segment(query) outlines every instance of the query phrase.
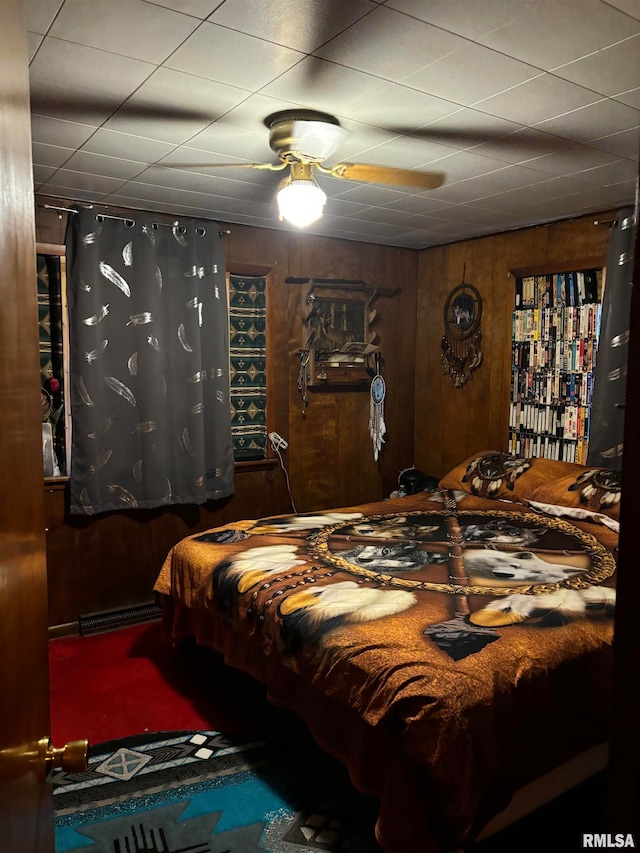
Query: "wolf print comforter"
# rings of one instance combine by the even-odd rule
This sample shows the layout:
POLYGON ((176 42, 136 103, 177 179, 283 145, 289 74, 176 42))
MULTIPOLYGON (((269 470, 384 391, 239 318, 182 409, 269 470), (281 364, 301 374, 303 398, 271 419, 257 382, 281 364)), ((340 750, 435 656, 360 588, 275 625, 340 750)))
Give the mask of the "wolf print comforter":
POLYGON ((610 696, 617 534, 604 525, 544 515, 519 504, 450 492, 436 492, 319 513, 242 521, 187 538, 171 549, 156 583, 155 591, 211 620, 213 645, 225 646, 214 638, 230 633, 260 676, 261 660, 266 681, 273 656, 303 684, 359 716, 368 726, 392 732, 409 763, 419 771, 425 813, 440 851, 461 848, 507 801, 516 788, 607 737, 610 696))

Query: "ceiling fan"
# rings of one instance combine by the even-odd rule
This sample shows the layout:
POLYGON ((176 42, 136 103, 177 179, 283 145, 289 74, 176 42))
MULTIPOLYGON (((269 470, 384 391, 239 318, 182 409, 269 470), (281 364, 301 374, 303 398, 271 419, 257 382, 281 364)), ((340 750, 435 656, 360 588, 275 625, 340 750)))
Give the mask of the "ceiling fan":
POLYGON ((280 163, 209 163, 167 164, 169 168, 205 167, 210 168, 240 167, 263 170, 280 171, 288 168, 288 173, 280 183, 276 194, 281 218, 301 228, 310 224, 322 215, 327 196, 314 179, 314 171, 342 180, 428 190, 442 186, 444 174, 359 163, 336 163, 330 166, 323 164, 337 149, 346 132, 335 117, 325 113, 302 109, 288 109, 271 114, 263 121, 269 130, 269 145, 278 156, 280 163))

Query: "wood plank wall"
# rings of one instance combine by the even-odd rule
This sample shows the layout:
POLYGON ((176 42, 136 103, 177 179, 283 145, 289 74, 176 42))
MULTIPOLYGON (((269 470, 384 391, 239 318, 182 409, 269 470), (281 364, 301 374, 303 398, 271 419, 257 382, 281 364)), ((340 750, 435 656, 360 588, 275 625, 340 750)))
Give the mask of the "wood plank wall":
POLYGON ((511 314, 514 304, 515 280, 508 270, 532 265, 562 263, 575 259, 597 256, 606 257, 610 233, 607 225, 594 225, 595 220, 615 219, 615 210, 426 250, 419 255, 417 297, 418 334, 416 342, 414 447, 416 467, 439 478, 461 461, 481 450, 507 450, 511 343, 511 314), (474 285, 483 298, 482 333, 483 362, 463 388, 453 388, 450 378, 442 373, 440 342, 444 332, 444 305, 449 292, 463 280, 463 272, 465 281, 474 285))
MULTIPOLYGON (((416 251, 233 225, 224 239, 227 265, 235 273, 268 273, 269 325, 268 354, 272 384, 269 390, 269 426, 290 441, 283 458, 288 471, 293 501, 298 512, 351 505, 384 497, 395 486, 399 470, 412 464, 415 321, 416 251), (377 306, 381 320, 376 327, 382 343, 384 373, 388 383, 387 408, 388 442, 376 464, 368 434, 369 390, 326 390, 310 392, 305 417, 297 387, 302 331, 303 290, 299 284, 285 284, 287 276, 359 279, 377 287, 401 287, 400 295, 379 300, 377 306)), ((47 520, 50 626, 73 624, 81 615, 130 606, 151 599, 153 582, 170 547, 186 535, 242 518, 252 518, 292 511, 285 476, 276 458, 270 466, 237 466, 235 493, 229 500, 204 505, 124 513, 108 513, 96 518, 71 517, 68 512, 68 491, 65 485, 47 483, 45 490, 47 520)), ((63 245, 67 217, 43 205, 70 206, 70 200, 39 197, 36 202, 36 233, 38 242, 63 245)))

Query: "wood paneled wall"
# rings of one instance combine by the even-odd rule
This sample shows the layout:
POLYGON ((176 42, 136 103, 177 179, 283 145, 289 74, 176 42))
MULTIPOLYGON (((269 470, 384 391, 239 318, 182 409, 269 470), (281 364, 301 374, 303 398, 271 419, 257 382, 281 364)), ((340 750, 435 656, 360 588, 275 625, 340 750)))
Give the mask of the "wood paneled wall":
MULTIPOLYGON (((415 309, 418 254, 414 251, 231 224, 225 239, 226 265, 235 272, 268 273, 268 353, 271 382, 268 405, 269 429, 274 429, 290 441, 283 458, 288 472, 293 502, 298 512, 351 505, 384 497, 395 487, 399 470, 413 464, 413 398, 416 326, 415 309), (387 442, 378 462, 374 462, 372 445, 368 434, 369 390, 311 390, 304 417, 297 385, 302 337, 303 287, 285 282, 287 276, 353 279, 384 288, 400 287, 399 295, 377 301, 380 322, 375 326, 381 342, 384 374, 388 385, 386 410, 387 442)), ((186 535, 242 518, 252 518, 292 511, 284 472, 276 459, 267 467, 237 465, 234 496, 227 501, 165 510, 111 513, 88 519, 68 515, 68 488, 55 484, 45 486, 49 583, 50 626, 76 622, 80 615, 130 606, 151 599, 153 582, 170 547, 186 535)), ((36 204, 37 241, 62 245, 67 217, 43 205, 69 206, 69 200, 40 197, 36 204)))
POLYGON ((515 280, 509 269, 544 264, 563 263, 570 260, 596 256, 606 257, 610 233, 607 225, 594 225, 594 219, 606 220, 615 218, 615 210, 603 213, 421 251, 418 264, 416 364, 415 373, 415 424, 414 441, 416 466, 433 476, 441 477, 455 465, 476 452, 489 449, 502 450, 507 449, 511 345, 511 316, 514 304, 515 280), (463 273, 465 281, 474 285, 483 297, 482 334, 483 362, 463 388, 453 388, 450 378, 443 374, 440 361, 440 342, 444 332, 444 305, 449 292, 463 280, 463 273))

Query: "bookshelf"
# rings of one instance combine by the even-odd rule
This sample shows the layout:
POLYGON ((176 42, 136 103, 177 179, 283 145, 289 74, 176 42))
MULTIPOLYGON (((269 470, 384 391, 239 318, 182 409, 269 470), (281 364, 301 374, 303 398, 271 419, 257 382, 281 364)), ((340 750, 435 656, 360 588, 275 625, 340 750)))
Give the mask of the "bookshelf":
POLYGON ((512 347, 508 450, 519 458, 541 457, 585 464, 587 457, 593 388, 606 270, 603 261, 596 257, 556 265, 553 270, 547 266, 524 268, 510 271, 516 277, 515 303, 512 315, 512 347))

